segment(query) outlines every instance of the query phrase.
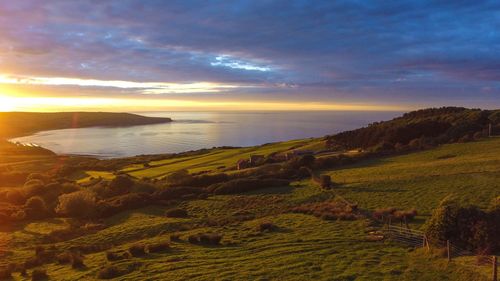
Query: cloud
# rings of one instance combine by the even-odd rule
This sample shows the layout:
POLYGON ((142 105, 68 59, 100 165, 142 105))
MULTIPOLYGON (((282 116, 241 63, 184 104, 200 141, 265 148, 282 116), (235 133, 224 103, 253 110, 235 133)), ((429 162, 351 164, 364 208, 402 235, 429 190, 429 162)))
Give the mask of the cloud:
MULTIPOLYGON (((499 80, 500 76, 500 36, 498 32, 500 3, 496 1, 287 1, 155 1, 122 0, 107 1, 3 1, 0 5, 0 66, 7 74, 30 77, 60 78, 69 77, 91 81, 135 81, 139 83, 163 83, 175 85, 195 85, 199 83, 210 83, 214 85, 237 85, 233 88, 214 87, 215 91, 244 98, 258 97, 265 100, 277 98, 328 101, 349 98, 356 101, 385 101, 400 100, 412 103, 421 103, 423 97, 435 101, 467 101, 472 106, 484 104, 483 97, 497 97, 496 106, 500 106, 499 80)), ((141 94, 147 89, 156 94, 172 94, 172 86, 153 87, 145 85, 136 94, 141 94)), ((201 94, 202 90, 193 86, 183 86, 183 90, 175 90, 177 94, 201 94)))
POLYGON ((214 93, 242 87, 248 87, 250 86, 231 84, 224 84, 207 82, 185 83, 148 82, 141 82, 114 80, 83 79, 77 78, 53 77, 27 77, 0 75, 0 84, 40 85, 53 86, 68 86, 116 88, 127 89, 134 89, 143 94, 171 94, 194 93, 214 93))

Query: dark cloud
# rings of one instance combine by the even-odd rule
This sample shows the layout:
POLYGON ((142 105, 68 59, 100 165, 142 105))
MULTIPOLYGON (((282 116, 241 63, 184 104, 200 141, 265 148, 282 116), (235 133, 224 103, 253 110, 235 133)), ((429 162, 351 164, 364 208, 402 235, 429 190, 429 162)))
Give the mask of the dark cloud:
POLYGON ((500 106, 500 13, 500 2, 496 1, 205 1, 37 1, 3 1, 0 5, 0 66, 12 74, 140 81, 188 82, 204 81, 258 85, 253 89, 236 89, 231 93, 245 97, 333 100, 386 101, 400 100, 410 103, 420 103, 423 97, 441 104, 454 100, 458 103, 468 102, 473 106, 500 106))

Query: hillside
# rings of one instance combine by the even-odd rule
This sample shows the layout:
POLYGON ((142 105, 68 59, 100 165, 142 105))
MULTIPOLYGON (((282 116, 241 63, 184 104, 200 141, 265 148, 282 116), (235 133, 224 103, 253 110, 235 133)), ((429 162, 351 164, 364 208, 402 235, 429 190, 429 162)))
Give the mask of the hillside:
POLYGON ((171 118, 148 117, 127 113, 88 112, 70 112, 48 113, 16 112, 0 112, 0 138, 10 138, 34 133, 39 131, 60 129, 89 127, 98 126, 128 126, 152 124, 171 122, 171 118))
MULTIPOLYGON (((492 209, 490 201, 500 196, 500 137, 485 137, 481 135, 461 142, 425 147, 386 150, 382 153, 369 149, 332 149, 328 138, 299 140, 240 148, 215 148, 178 154, 145 156, 123 159, 99 160, 90 158, 49 156, 45 157, 2 158, 0 162, 0 219, 3 226, 0 230, 0 276, 9 269, 14 280, 27 280, 36 268, 45 270, 50 280, 98 280, 112 278, 119 280, 427 280, 481 281, 491 279, 491 264, 479 265, 474 253, 453 258, 452 262, 447 261, 439 244, 428 250, 399 243, 379 234, 384 224, 374 215, 391 207, 402 213, 410 211, 408 221, 410 229, 423 230, 444 197, 454 194, 462 206, 478 206, 466 212, 492 209), (257 160, 238 169, 237 163, 253 157, 257 160), (323 176, 330 176, 332 183, 326 186, 323 176)), ((498 254, 497 249, 487 254, 498 254)), ((400 224, 394 214, 394 223, 400 224)))
POLYGON ((373 123, 366 127, 341 133, 327 137, 329 145, 333 147, 350 149, 357 148, 370 149, 376 151, 399 150, 404 150, 410 148, 423 148, 432 146, 438 144, 469 141, 489 134, 489 126, 491 125, 492 134, 500 134, 500 110, 489 110, 471 109, 456 107, 443 107, 437 108, 423 109, 407 113, 400 117, 387 121, 373 123))

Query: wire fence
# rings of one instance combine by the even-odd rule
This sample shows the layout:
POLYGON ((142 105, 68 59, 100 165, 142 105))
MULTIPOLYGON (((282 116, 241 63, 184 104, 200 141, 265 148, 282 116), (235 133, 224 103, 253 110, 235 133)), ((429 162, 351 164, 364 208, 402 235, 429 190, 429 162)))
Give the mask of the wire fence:
POLYGON ((447 257, 449 262, 455 262, 460 265, 468 267, 478 272, 489 275, 491 279, 489 280, 498 281, 497 272, 497 268, 498 264, 496 256, 482 255, 476 254, 449 241, 436 240, 428 239, 424 232, 410 228, 391 225, 385 225, 381 230, 386 238, 392 241, 417 248, 426 248, 430 251, 431 247, 443 249, 445 251, 445 257, 447 257))
MULTIPOLYGON (((436 239, 429 239, 423 231, 412 229, 407 225, 404 227, 385 223, 381 230, 384 237, 392 241, 417 248, 426 248, 430 252, 431 248, 438 248, 446 251, 445 255, 449 262, 454 262, 462 266, 467 267, 483 275, 489 275, 491 280, 498 281, 498 262, 496 256, 484 255, 479 255, 461 247, 449 241, 445 241, 436 239)), ((342 196, 337 194, 336 197, 348 205, 353 205, 349 201, 342 196)), ((370 216, 370 212, 365 210, 367 217, 370 216)))

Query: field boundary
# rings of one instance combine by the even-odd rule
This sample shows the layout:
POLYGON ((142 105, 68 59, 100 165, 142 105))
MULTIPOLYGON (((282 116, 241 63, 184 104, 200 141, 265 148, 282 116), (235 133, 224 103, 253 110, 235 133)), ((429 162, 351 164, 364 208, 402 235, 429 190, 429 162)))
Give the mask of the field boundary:
POLYGON ((449 262, 455 262, 457 258, 464 257, 473 257, 473 260, 461 260, 461 262, 457 262, 458 265, 469 267, 477 271, 480 267, 483 271, 488 265, 491 269, 491 281, 498 281, 497 273, 498 269, 498 262, 496 256, 482 255, 478 255, 468 250, 462 248, 449 241, 435 240, 429 239, 423 231, 387 224, 382 227, 381 231, 388 240, 418 248, 424 248, 430 253, 431 247, 445 250, 444 254, 448 261, 449 262))

